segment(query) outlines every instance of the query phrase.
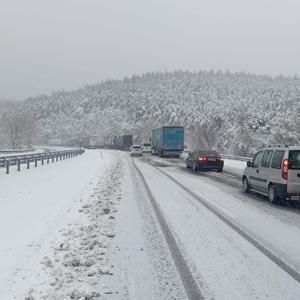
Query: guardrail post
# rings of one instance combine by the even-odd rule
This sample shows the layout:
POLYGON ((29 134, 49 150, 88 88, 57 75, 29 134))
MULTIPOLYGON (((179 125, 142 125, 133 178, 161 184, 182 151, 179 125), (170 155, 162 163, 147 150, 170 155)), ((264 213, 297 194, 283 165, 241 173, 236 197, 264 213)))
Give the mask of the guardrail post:
POLYGON ((54 155, 52 153, 52 163, 54 163, 54 155))
POLYGON ((30 169, 30 158, 28 158, 26 159, 27 165, 27 169, 30 169))
POLYGON ((35 167, 37 167, 37 157, 34 157, 35 167))
POLYGON ((49 155, 47 155, 47 164, 49 164, 49 159, 50 159, 49 155))
POLYGON ((21 161, 19 158, 17 161, 17 170, 20 171, 21 161))
POLYGON ((56 161, 58 161, 58 156, 60 155, 56 154, 56 161))
POLYGON ((9 160, 6 160, 6 174, 9 174, 9 169, 10 163, 9 165, 9 160))
POLYGON ((41 164, 44 165, 44 158, 45 157, 41 156, 41 164))

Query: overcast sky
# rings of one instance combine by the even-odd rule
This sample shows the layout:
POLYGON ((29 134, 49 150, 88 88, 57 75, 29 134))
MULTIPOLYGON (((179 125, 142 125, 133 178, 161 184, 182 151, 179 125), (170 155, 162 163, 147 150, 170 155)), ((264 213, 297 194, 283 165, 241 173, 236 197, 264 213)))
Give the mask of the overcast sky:
POLYGON ((32 95, 50 92, 59 89, 72 89, 109 78, 121 78, 127 75, 138 74, 149 71, 184 69, 193 70, 206 69, 240 71, 273 74, 300 74, 300 0, 294 0, 0 0, 0 98, 15 98, 22 99, 32 95))

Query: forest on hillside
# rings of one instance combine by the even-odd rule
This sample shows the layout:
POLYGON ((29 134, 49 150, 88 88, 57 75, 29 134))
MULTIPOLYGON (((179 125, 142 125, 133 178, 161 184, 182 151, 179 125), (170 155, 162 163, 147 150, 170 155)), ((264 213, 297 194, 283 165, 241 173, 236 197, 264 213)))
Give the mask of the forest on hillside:
MULTIPOLYGON (((108 80, 71 91, 57 91, 49 95, 41 95, 29 98, 24 102, 17 105, 36 122, 36 142, 42 143, 53 137, 60 138, 65 141, 74 138, 93 135, 108 135, 133 134, 137 140, 147 140, 152 129, 164 125, 181 125, 185 127, 186 133, 186 143, 192 148, 198 147, 215 148, 222 152, 239 155, 245 155, 253 153, 257 148, 269 144, 300 144, 300 78, 296 76, 292 77, 279 76, 275 77, 242 73, 203 71, 198 72, 177 71, 173 72, 165 72, 149 73, 120 80, 108 80)), ((3 109, 5 105, 0 103, 0 119, 3 138, 3 109)))

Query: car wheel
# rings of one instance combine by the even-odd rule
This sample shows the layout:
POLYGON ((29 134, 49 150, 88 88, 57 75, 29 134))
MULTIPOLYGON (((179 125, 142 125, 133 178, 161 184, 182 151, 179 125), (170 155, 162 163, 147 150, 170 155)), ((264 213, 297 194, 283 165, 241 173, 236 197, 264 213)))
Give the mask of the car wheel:
POLYGON ((192 168, 194 173, 198 172, 197 171, 197 169, 196 162, 193 163, 193 168, 192 168))
POLYGON ((268 189, 268 198, 271 203, 276 203, 278 200, 278 198, 275 187, 272 185, 270 185, 268 189))
POLYGON ((245 178, 247 177, 243 178, 243 190, 246 194, 247 193, 249 192, 250 188, 247 178, 245 178))

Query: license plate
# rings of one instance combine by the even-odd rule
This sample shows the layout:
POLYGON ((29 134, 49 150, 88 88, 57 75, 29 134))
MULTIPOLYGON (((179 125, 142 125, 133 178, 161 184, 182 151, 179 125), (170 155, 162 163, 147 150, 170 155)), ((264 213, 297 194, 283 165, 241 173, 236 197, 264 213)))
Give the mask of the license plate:
POLYGON ((300 196, 291 196, 291 200, 298 201, 300 201, 300 196))
POLYGON ((216 159, 214 158, 208 158, 208 161, 216 161, 216 159))

